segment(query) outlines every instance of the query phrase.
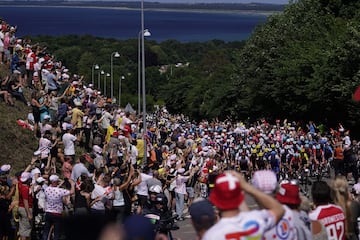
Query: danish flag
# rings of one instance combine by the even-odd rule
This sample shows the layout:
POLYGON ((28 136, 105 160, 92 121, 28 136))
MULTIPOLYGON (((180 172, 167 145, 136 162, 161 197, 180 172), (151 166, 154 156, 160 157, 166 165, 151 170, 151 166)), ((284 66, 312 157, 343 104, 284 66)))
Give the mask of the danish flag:
POLYGON ((219 177, 216 181, 217 184, 222 184, 220 183, 228 182, 229 188, 229 190, 235 190, 236 188, 236 184, 239 182, 237 178, 234 176, 228 173, 225 173, 225 175, 221 177, 219 177))

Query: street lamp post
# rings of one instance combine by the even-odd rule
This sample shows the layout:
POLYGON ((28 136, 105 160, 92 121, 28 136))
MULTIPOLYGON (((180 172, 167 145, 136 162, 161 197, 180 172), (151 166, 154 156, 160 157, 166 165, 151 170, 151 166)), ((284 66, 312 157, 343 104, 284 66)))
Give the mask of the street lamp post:
POLYGON ((126 79, 124 78, 126 77, 122 76, 119 78, 119 86, 118 95, 119 101, 118 99, 119 103, 119 107, 121 107, 121 98, 122 84, 122 80, 126 79))
POLYGON ((142 66, 142 84, 143 104, 143 133, 144 149, 144 153, 143 166, 147 166, 147 136, 146 138, 147 133, 146 114, 146 95, 145 76, 145 60, 144 41, 144 0, 141 0, 141 48, 142 62, 141 60, 142 66))
POLYGON ((101 84, 100 75, 104 75, 105 73, 102 69, 99 73, 98 78, 98 87, 99 91, 101 88, 101 84))
POLYGON ((119 52, 115 52, 111 53, 111 73, 110 71, 111 79, 111 99, 113 99, 113 57, 117 58, 121 56, 120 55, 119 52))
MULTIPOLYGON (((140 40, 142 35, 141 32, 143 31, 140 31, 138 35, 138 109, 137 113, 140 114, 141 110, 141 61, 141 50, 140 40)), ((146 29, 144 31, 144 37, 148 37, 151 36, 150 30, 146 29)))
POLYGON ((108 73, 104 74, 104 89, 103 93, 104 91, 104 96, 108 95, 107 94, 107 86, 106 81, 107 77, 111 76, 109 75, 111 74, 108 73))
POLYGON ((94 87, 94 70, 98 70, 99 69, 99 65, 97 64, 93 64, 92 67, 92 84, 94 87))

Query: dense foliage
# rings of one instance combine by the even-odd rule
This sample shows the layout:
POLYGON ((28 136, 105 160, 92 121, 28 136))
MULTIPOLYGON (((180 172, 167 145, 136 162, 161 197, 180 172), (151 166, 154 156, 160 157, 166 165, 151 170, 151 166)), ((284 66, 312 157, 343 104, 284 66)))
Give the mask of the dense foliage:
POLYGON ((297 119, 311 119, 319 121, 324 121, 331 124, 341 121, 355 127, 358 116, 359 105, 352 100, 352 94, 360 83, 358 78, 359 74, 360 54, 359 15, 360 3, 355 0, 301 0, 289 5, 282 14, 272 15, 266 24, 258 29, 247 42, 239 57, 238 77, 236 85, 237 90, 245 87, 245 94, 233 99, 237 103, 246 103, 247 109, 247 115, 254 116, 285 117, 290 116, 297 119))
MULTIPOLYGON (((256 119, 264 116, 268 118, 284 118, 319 121, 333 125, 340 121, 353 129, 358 129, 357 120, 359 116, 359 104, 352 100, 352 94, 360 83, 360 2, 356 0, 298 0, 288 5, 282 13, 272 15, 264 25, 258 27, 246 42, 225 42, 217 40, 201 43, 181 43, 172 39, 159 43, 146 39, 146 87, 149 106, 156 103, 165 103, 171 112, 184 113, 196 119, 202 118, 227 117, 246 119, 256 119), (167 65, 167 71, 161 74, 159 70, 162 65, 167 65)), ((118 89, 118 79, 124 74, 122 103, 129 102, 137 106, 137 87, 138 39, 119 41, 112 39, 101 39, 88 36, 68 36, 53 38, 43 36, 32 39, 47 45, 51 52, 75 72, 85 75, 87 80, 91 81, 91 66, 95 63, 99 64, 106 72, 110 71, 110 52, 119 51, 122 55, 120 59, 114 59, 114 68, 115 90, 118 89)))

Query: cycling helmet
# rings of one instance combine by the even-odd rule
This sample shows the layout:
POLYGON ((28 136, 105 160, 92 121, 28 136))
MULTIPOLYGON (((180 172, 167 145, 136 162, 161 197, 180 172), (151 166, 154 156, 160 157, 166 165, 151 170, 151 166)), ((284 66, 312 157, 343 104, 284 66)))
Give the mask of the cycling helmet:
POLYGON ((153 185, 149 188, 149 192, 157 193, 158 194, 162 192, 162 190, 161 186, 157 185, 153 185))

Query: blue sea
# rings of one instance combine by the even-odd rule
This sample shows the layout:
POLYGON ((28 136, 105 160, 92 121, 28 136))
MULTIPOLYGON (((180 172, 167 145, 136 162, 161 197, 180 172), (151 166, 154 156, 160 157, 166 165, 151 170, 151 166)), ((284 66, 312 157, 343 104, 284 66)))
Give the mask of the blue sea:
MULTIPOLYGON (((99 37, 112 38, 124 40, 128 39, 137 38, 141 28, 141 14, 140 10, 134 10, 115 8, 67 7, 17 6, 0 6, 0 17, 4 19, 12 25, 18 25, 17 37, 29 35, 31 36, 40 35, 47 35, 54 36, 74 34, 79 35, 83 35, 87 34, 99 37)), ((263 24, 266 20, 268 16, 263 14, 252 13, 216 12, 157 10, 144 10, 145 28, 149 29, 151 33, 151 39, 160 42, 171 39, 183 42, 202 42, 215 39, 226 41, 238 41, 247 39, 258 25, 263 24)))

